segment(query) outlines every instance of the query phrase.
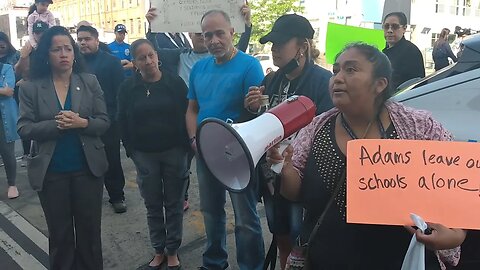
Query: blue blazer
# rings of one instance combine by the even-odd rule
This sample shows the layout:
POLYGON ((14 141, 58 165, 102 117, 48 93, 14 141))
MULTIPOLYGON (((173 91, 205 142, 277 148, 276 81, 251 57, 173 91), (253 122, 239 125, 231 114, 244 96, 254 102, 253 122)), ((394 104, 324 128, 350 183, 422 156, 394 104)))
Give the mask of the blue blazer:
MULTIPOLYGON (((19 116, 18 107, 16 102, 13 96, 6 96, 0 95, 0 110, 2 121, 3 126, 5 133, 5 138, 7 143, 12 142, 20 138, 16 130, 16 124, 19 116)), ((0 72, 0 88, 7 86, 13 89, 15 88, 15 76, 14 71, 12 66, 8 64, 0 64, 2 66, 0 72)))

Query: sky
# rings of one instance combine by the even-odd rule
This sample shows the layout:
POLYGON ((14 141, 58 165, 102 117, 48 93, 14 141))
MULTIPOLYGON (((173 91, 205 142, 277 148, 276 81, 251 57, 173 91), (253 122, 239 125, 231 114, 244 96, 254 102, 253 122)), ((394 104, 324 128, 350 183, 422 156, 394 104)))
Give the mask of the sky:
POLYGON ((364 21, 379 22, 381 23, 383 10, 384 0, 362 0, 364 9, 363 12, 364 17, 364 21))

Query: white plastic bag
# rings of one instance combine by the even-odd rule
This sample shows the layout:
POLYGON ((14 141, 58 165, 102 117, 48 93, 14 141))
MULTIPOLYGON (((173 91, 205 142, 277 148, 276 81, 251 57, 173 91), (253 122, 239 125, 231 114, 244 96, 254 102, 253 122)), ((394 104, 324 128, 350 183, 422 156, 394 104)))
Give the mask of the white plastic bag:
MULTIPOLYGON (((425 270, 425 244, 421 243, 416 240, 416 236, 415 233, 412 237, 411 241, 403 262, 401 270, 425 270)), ((421 217, 417 215, 412 213, 410 216, 416 226, 424 232, 427 228, 427 225, 421 217)))

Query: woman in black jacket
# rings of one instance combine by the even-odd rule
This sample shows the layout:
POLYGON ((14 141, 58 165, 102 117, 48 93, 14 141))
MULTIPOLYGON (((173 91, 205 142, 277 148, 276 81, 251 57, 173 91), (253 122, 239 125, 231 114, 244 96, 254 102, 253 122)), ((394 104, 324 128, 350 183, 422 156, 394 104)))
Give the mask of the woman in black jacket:
POLYGON ((424 59, 421 52, 415 44, 405 39, 404 35, 407 28, 407 18, 405 14, 401 12, 393 12, 386 15, 383 21, 383 28, 386 41, 386 46, 382 51, 389 59, 393 69, 391 85, 391 89, 394 93, 402 83, 414 78, 421 78, 425 77, 424 59))
MULTIPOLYGON (((277 19, 271 32, 260 39, 260 43, 272 42, 272 54, 274 64, 279 67, 279 71, 269 73, 260 87, 251 87, 244 104, 247 110, 254 113, 259 112, 260 106, 259 100, 263 93, 269 96, 269 107, 273 107, 285 100, 292 95, 303 95, 308 97, 315 103, 318 115, 334 107, 328 92, 329 81, 332 74, 312 61, 320 55, 313 45, 314 30, 307 19, 295 14, 288 14, 277 19)), ((279 194, 279 181, 274 181, 278 176, 267 166, 263 158, 257 167, 260 168, 260 176, 262 180, 261 193, 264 199, 265 207, 269 228, 273 235, 279 250, 281 269, 284 269, 287 257, 290 252, 295 240, 299 233, 303 217, 303 208, 300 204, 289 201, 279 194)), ((273 242, 271 248, 277 248, 273 246, 273 242)))
POLYGON ((453 52, 448 42, 448 38, 450 31, 448 28, 443 28, 440 34, 438 39, 434 44, 433 48, 432 55, 435 65, 435 70, 437 71, 449 65, 449 61, 448 59, 449 57, 454 61, 452 62, 457 62, 457 58, 453 52))
POLYGON ((128 156, 134 161, 137 171, 137 182, 147 210, 147 218, 151 242, 156 254, 149 264, 149 269, 159 269, 164 262, 168 262, 168 269, 180 269, 180 264, 177 254, 182 239, 183 205, 183 198, 188 177, 187 157, 188 149, 188 137, 186 132, 185 115, 187 107, 187 88, 183 80, 179 76, 160 71, 158 56, 152 44, 147 39, 140 39, 131 44, 131 52, 134 65, 138 71, 136 75, 124 82, 119 90, 117 116, 121 131, 122 140, 128 156))

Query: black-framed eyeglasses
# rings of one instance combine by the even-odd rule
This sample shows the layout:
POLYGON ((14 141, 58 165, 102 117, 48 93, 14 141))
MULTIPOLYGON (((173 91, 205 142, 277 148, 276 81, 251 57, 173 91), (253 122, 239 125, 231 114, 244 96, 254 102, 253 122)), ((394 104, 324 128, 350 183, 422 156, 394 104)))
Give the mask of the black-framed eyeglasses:
POLYGON ((389 30, 390 28, 395 31, 396 30, 401 29, 399 28, 404 26, 396 23, 391 24, 387 23, 386 23, 384 24, 383 25, 383 29, 385 30, 389 30))

